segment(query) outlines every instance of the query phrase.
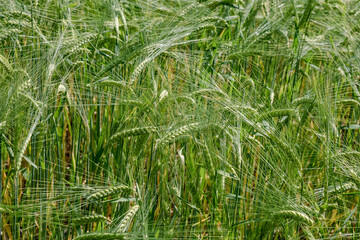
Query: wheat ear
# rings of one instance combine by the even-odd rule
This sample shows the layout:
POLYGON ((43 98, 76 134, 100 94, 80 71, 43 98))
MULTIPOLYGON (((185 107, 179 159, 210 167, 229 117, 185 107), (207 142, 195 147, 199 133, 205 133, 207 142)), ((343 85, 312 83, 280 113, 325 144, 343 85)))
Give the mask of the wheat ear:
POLYGON ((116 232, 121 232, 119 233, 126 232, 129 227, 132 220, 136 214, 140 207, 139 205, 134 205, 127 213, 123 219, 120 222, 117 228, 116 227, 116 232))
POLYGON ((193 31, 196 32, 204 30, 208 30, 215 31, 216 29, 215 25, 207 23, 203 23, 205 24, 202 24, 195 28, 193 31))
POLYGON ((0 130, 4 127, 6 126, 6 121, 4 121, 0 123, 0 130))
POLYGON ((156 127, 148 126, 150 127, 143 127, 135 128, 124 130, 120 132, 114 134, 111 138, 111 140, 115 140, 121 138, 125 138, 125 137, 143 135, 152 133, 157 132, 158 128, 156 127))
POLYGON ((109 219, 106 217, 102 215, 96 214, 92 214, 92 215, 76 218, 72 220, 72 221, 74 225, 84 225, 92 223, 100 222, 104 222, 111 223, 109 219))
POLYGON ((116 239, 120 240, 124 239, 123 234, 117 233, 88 233, 90 234, 81 235, 73 239, 76 240, 100 240, 98 239, 105 240, 109 240, 116 239))
POLYGON ((13 70, 9 62, 4 56, 0 54, 0 63, 4 66, 7 71, 11 73, 13 70))
POLYGON ((339 192, 345 192, 349 190, 358 190, 358 189, 355 183, 351 182, 346 182, 348 183, 344 183, 337 186, 330 186, 328 190, 328 193, 339 192))
POLYGON ((97 82, 100 84, 98 85, 112 87, 122 88, 126 87, 126 86, 125 82, 121 81, 108 80, 105 80, 97 82))
POLYGON ((343 100, 339 100, 335 103, 347 105, 352 104, 360 106, 360 102, 354 99, 341 99, 343 100))
POLYGON ((264 113, 260 115, 259 116, 257 120, 260 121, 265 120, 269 118, 275 117, 288 116, 297 116, 297 111, 293 109, 278 109, 274 110, 264 113))
POLYGON ((11 35, 13 34, 17 34, 21 33, 21 30, 17 29, 8 29, 10 30, 5 30, 0 33, 0 41, 1 41, 7 38, 11 35))
POLYGON ((152 59, 153 58, 147 58, 136 67, 130 78, 129 84, 131 84, 137 79, 139 75, 146 66, 152 59))
POLYGON ((161 144, 166 144, 171 142, 175 140, 177 137, 182 136, 190 132, 191 131, 199 130, 203 125, 199 123, 193 123, 186 125, 179 128, 169 133, 161 139, 156 140, 161 144))
POLYGON ((293 210, 282 210, 278 212, 277 212, 272 215, 272 218, 279 219, 283 218, 295 220, 296 222, 300 222, 305 224, 308 225, 312 225, 314 224, 314 220, 312 219, 306 214, 305 213, 293 210))
POLYGON ((118 186, 110 187, 104 190, 102 190, 90 195, 87 199, 90 201, 94 201, 102 199, 112 195, 115 195, 123 193, 130 193, 132 189, 124 185, 120 185, 118 186))
POLYGON ((297 98, 292 101, 292 104, 296 106, 298 106, 302 104, 307 104, 315 102, 315 98, 311 96, 305 96, 303 97, 297 98))

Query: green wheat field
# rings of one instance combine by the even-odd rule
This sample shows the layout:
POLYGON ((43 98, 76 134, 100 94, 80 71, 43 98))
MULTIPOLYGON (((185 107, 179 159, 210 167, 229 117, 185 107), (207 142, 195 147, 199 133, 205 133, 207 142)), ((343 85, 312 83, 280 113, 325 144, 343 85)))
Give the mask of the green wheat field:
POLYGON ((269 239, 360 239, 360 1, 354 0, 0 0, 0 239, 79 240, 102 239, 237 239, 256 240, 269 239))

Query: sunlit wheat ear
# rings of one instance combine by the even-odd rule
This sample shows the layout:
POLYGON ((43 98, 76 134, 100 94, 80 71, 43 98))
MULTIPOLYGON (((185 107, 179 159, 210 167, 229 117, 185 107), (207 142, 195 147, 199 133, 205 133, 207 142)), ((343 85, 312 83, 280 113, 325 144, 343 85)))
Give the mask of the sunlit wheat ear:
POLYGON ((79 65, 79 67, 84 65, 86 63, 84 61, 78 60, 80 61, 76 61, 73 63, 73 67, 76 69, 79 65))
POLYGON ((74 238, 74 240, 100 240, 98 239, 105 240, 110 240, 115 239, 120 240, 124 239, 124 238, 123 234, 119 233, 102 233, 98 232, 100 233, 91 233, 83 235, 77 236, 79 237, 74 238))
POLYGON ((155 12, 159 13, 164 15, 171 16, 175 15, 175 12, 167 8, 163 7, 160 7, 156 9, 155 12))
POLYGON ((349 190, 359 191, 358 190, 358 189, 355 183, 353 182, 348 182, 346 183, 340 183, 335 186, 334 185, 330 186, 329 185, 328 193, 341 192, 345 192, 349 190))
POLYGON ((193 32, 197 32, 205 30, 216 31, 216 26, 212 24, 206 23, 202 24, 201 24, 193 30, 193 32))
POLYGON ((99 54, 100 53, 104 53, 109 55, 110 56, 114 56, 115 55, 114 52, 106 48, 102 48, 98 49, 99 54))
POLYGON ((337 104, 348 105, 360 106, 360 102, 354 99, 344 99, 336 101, 337 104))
POLYGON ((163 100, 165 100, 163 99, 169 96, 169 94, 167 90, 163 90, 160 94, 159 97, 159 102, 161 102, 163 100))
POLYGON ((6 21, 7 24, 12 26, 25 27, 31 29, 33 25, 31 24, 33 23, 25 19, 10 19, 6 21))
POLYGON ((31 100, 38 109, 38 113, 32 125, 24 142, 23 142, 17 157, 16 162, 16 171, 20 170, 22 159, 27 148, 30 142, 31 138, 32 135, 40 121, 42 110, 43 105, 41 102, 37 101, 27 94, 23 94, 31 87, 31 79, 29 79, 23 83, 18 89, 18 93, 25 96, 31 100))
MULTIPOLYGON (((127 23, 126 27, 124 24, 120 24, 118 25, 119 29, 125 30, 124 29, 127 27, 128 30, 137 31, 139 30, 139 27, 136 25, 127 23)), ((105 27, 110 28, 112 29, 116 27, 116 23, 113 22, 115 21, 107 21, 105 22, 104 23, 105 27)), ((116 36, 111 36, 111 40, 112 39, 116 40, 116 36)))
POLYGON ((126 137, 142 135, 154 133, 158 131, 158 128, 156 127, 151 126, 147 127, 141 127, 129 129, 124 130, 120 132, 114 134, 111 138, 112 141, 120 138, 124 138, 126 137))
POLYGON ((217 7, 221 5, 228 4, 232 4, 236 1, 234 0, 214 0, 212 1, 208 1, 210 2, 206 4, 207 7, 212 8, 212 9, 217 7))
POLYGON ((218 17, 214 16, 216 17, 205 17, 200 19, 199 22, 199 23, 212 22, 219 22, 223 24, 228 27, 230 25, 222 18, 218 17))
POLYGON ((67 90, 66 86, 65 85, 61 83, 62 84, 59 84, 57 92, 59 93, 57 94, 62 94, 66 92, 67 90))
POLYGON ((130 78, 129 83, 130 84, 134 83, 134 82, 138 77, 142 71, 146 66, 152 59, 153 58, 147 58, 138 65, 133 72, 130 78))
POLYGON ((102 215, 96 214, 92 214, 92 215, 76 218, 72 220, 72 223, 75 225, 86 225, 92 223, 102 222, 106 222, 106 223, 110 224, 111 222, 108 218, 102 215))
POLYGON ((122 233, 127 231, 132 221, 132 220, 136 214, 140 207, 139 205, 134 205, 127 213, 124 217, 120 222, 118 226, 116 227, 115 232, 119 232, 122 233))
POLYGON ((173 131, 168 133, 167 135, 162 138, 157 140, 157 142, 161 145, 167 144, 172 142, 177 138, 185 135, 191 133, 189 132, 198 131, 207 127, 209 126, 207 124, 196 122, 198 123, 192 123, 181 127, 173 131))
POLYGON ((24 83, 23 82, 20 86, 17 91, 18 94, 24 94, 28 93, 28 92, 30 89, 32 85, 31 83, 31 79, 26 80, 24 83))
POLYGON ((296 106, 298 106, 302 104, 310 104, 315 102, 315 97, 311 96, 305 96, 303 97, 297 98, 292 101, 292 104, 296 106))
POLYGON ((274 117, 292 116, 297 116, 297 111, 293 109, 277 109, 275 110, 270 111, 259 115, 257 121, 267 120, 268 119, 274 117))
POLYGON ((2 55, 0 53, 0 62, 9 73, 10 73, 14 70, 13 69, 10 64, 8 60, 2 55))
POLYGON ((335 154, 332 156, 330 157, 334 159, 340 158, 344 158, 343 157, 345 158, 350 157, 360 158, 360 152, 356 151, 350 151, 348 152, 342 152, 335 154))
POLYGON ((6 124, 6 121, 2 121, 4 122, 0 122, 0 130, 4 128, 5 128, 6 124))
POLYGON ((314 240, 316 239, 312 233, 309 228, 311 228, 311 225, 310 227, 306 226, 303 226, 302 229, 304 232, 306 237, 310 240, 314 240))
POLYGON ((92 41, 98 37, 98 34, 89 34, 89 35, 83 38, 81 38, 78 40, 71 40, 64 43, 63 48, 65 48, 65 54, 69 54, 70 55, 78 53, 79 51, 83 51, 88 49, 84 49, 83 46, 84 45, 92 41))
POLYGON ((213 89, 203 88, 205 89, 201 89, 193 92, 190 94, 195 97, 195 96, 199 96, 206 97, 216 95, 214 96, 218 95, 225 96, 225 94, 221 91, 217 89, 213 89))
POLYGON ((110 187, 106 189, 102 190, 99 191, 87 197, 87 200, 90 201, 98 201, 110 196, 115 195, 123 194, 125 195, 131 193, 132 189, 129 187, 124 185, 120 185, 118 186, 110 187))
POLYGON ((30 14, 23 11, 21 11, 11 10, 13 11, 9 11, 5 14, 9 17, 26 18, 26 19, 31 21, 33 19, 31 15, 30 14))
POLYGON ((259 115, 257 110, 251 107, 252 106, 242 105, 228 105, 230 106, 225 106, 224 109, 228 110, 230 112, 235 112, 235 110, 239 110, 241 112, 245 114, 249 114, 253 116, 254 118, 258 118, 259 115))
POLYGON ((21 30, 17 29, 7 29, 3 31, 0 34, 0 42, 9 37, 13 35, 21 33, 21 30))
POLYGON ((124 12, 122 8, 115 8, 115 13, 118 15, 120 15, 121 22, 124 26, 126 31, 128 27, 128 25, 124 12))
POLYGON ((5 23, 11 26, 22 27, 30 29, 33 29, 42 39, 46 44, 50 44, 49 42, 38 26, 36 22, 37 21, 33 21, 26 18, 22 18, 20 19, 10 19, 5 21, 5 23))
POLYGON ((282 210, 272 214, 271 218, 278 221, 281 221, 281 219, 290 219, 300 223, 303 223, 307 225, 314 225, 315 221, 306 214, 305 213, 293 210, 282 210))
POLYGON ((24 156, 24 154, 30 142, 32 136, 36 128, 40 121, 41 115, 41 110, 39 110, 37 115, 31 127, 25 140, 22 144, 16 160, 16 165, 15 169, 17 173, 20 169, 22 160, 24 156))
POLYGON ((204 5, 203 4, 195 3, 193 4, 191 4, 186 7, 179 13, 178 17, 182 18, 183 17, 191 11, 193 10, 197 10, 204 7, 204 5))

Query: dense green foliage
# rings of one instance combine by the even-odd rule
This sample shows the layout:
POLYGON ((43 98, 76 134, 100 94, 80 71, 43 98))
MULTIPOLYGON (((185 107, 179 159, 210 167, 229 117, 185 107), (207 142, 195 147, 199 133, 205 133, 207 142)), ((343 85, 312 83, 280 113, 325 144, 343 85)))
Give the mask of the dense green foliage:
POLYGON ((0 150, 1 199, 0 206, 2 239, 294 239, 358 239, 360 235, 359 207, 360 183, 360 80, 360 2, 339 0, 163 0, 1 0, 0 5, 0 150))

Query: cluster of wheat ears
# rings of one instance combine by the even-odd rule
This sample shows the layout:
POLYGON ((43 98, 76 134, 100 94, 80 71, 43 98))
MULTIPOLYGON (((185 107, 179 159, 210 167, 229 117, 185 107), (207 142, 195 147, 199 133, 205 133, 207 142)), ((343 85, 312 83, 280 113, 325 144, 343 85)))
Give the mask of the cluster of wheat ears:
POLYGON ((360 239, 360 234, 360 48, 360 2, 349 0, 1 0, 0 9, 0 239, 78 239, 360 239))

